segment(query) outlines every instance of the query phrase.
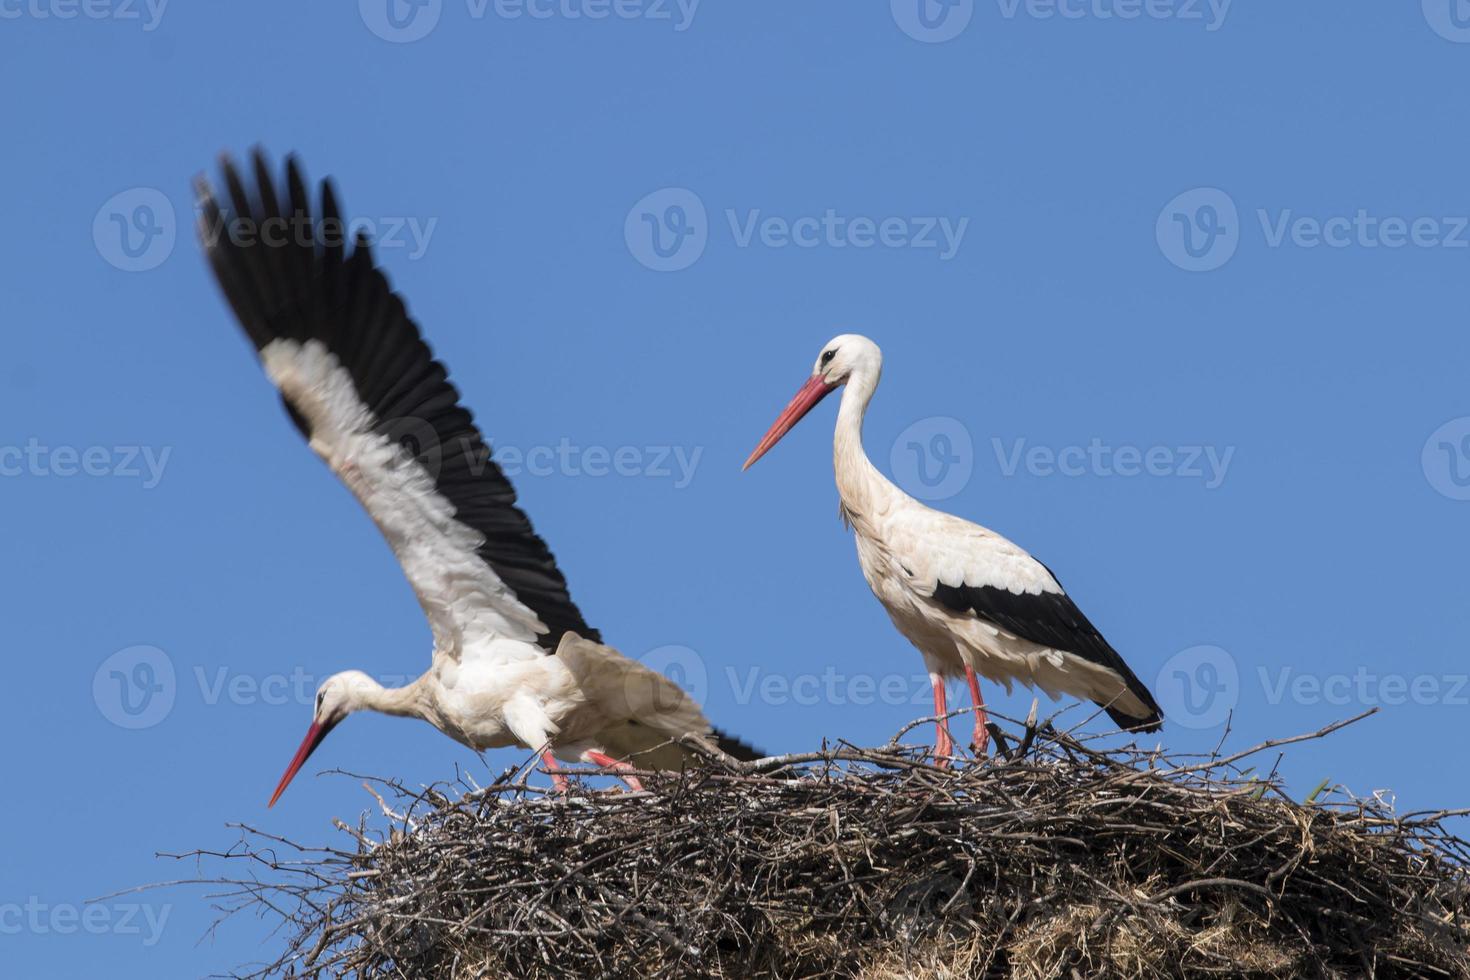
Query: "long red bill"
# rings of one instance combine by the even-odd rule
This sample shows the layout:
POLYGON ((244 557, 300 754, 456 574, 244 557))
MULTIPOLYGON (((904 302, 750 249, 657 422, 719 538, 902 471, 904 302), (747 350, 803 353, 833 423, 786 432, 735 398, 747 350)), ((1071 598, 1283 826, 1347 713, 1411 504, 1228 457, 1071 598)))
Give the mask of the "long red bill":
POLYGON ((300 769, 334 726, 330 724, 324 725, 313 722, 307 731, 306 735, 282 778, 268 804, 268 808, 273 807, 300 769))
POLYGON ((766 453, 820 401, 837 387, 818 375, 811 378, 806 382, 779 416, 744 464, 742 470, 747 469, 766 453))

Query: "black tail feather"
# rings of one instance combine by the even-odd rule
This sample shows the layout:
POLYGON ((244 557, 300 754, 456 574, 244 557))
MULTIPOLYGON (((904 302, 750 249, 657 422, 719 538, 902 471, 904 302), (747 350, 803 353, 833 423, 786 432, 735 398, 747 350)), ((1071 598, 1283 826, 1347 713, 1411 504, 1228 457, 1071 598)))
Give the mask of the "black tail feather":
POLYGON ((711 733, 718 748, 738 761, 750 762, 765 758, 765 754, 744 741, 729 734, 715 727, 711 733))
POLYGON ((1145 718, 1134 717, 1119 710, 1115 707, 1107 707, 1106 710, 1111 719, 1124 731, 1142 733, 1154 732, 1161 729, 1163 720, 1161 713, 1151 697, 1147 701, 1152 710, 1151 714, 1145 718))

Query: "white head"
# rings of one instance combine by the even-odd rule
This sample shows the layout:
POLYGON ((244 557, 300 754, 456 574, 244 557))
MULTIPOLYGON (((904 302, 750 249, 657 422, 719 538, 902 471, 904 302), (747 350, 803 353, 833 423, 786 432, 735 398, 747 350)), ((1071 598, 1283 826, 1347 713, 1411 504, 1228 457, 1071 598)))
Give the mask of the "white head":
POLYGON ((870 393, 881 375, 882 358, 880 349, 873 341, 859 334, 844 334, 833 338, 823 346, 814 364, 811 376, 779 416, 742 467, 748 468, 768 451, 820 401, 843 384, 855 381, 870 393))
POLYGON ((844 334, 833 338, 824 345, 813 367, 812 378, 821 378, 830 386, 840 386, 856 376, 870 376, 875 380, 881 372, 882 356, 878 345, 868 338, 857 334, 844 334))
POLYGON ((297 752, 283 776, 268 805, 273 806, 302 766, 331 730, 351 713, 373 706, 376 694, 383 692, 383 686, 362 671, 348 670, 331 676, 320 685, 316 695, 313 720, 297 752))

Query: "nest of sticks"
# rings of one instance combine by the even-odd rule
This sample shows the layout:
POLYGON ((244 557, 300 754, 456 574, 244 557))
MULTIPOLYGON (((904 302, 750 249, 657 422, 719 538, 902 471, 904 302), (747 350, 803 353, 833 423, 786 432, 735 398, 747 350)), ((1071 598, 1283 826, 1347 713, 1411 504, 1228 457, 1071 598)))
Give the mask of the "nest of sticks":
POLYGON ((1395 815, 1387 801, 1321 790, 1305 803, 1290 799, 1272 772, 1246 768, 1277 746, 1329 734, 1340 725, 1229 755, 1173 757, 1137 748, 1111 748, 1033 721, 1009 735, 995 727, 999 751, 988 761, 942 770, 912 747, 839 748, 747 764, 719 761, 679 774, 646 774, 644 793, 580 786, 565 797, 529 784, 519 769, 483 788, 461 781, 420 791, 378 782, 379 807, 345 831, 345 847, 305 847, 244 828, 239 846, 186 856, 224 860, 231 873, 209 878, 223 914, 253 910, 278 919, 286 941, 281 957, 248 976, 402 978, 729 977, 852 977, 857 978, 1470 977, 1470 846, 1449 828, 1465 811, 1395 815))

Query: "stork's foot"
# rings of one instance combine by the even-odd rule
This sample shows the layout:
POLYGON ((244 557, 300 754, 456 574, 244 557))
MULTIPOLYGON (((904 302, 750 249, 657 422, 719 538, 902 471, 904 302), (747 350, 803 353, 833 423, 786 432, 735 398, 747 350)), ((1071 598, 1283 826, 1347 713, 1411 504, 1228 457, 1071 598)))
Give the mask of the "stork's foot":
POLYGON ((930 676, 932 685, 936 723, 936 740, 934 748, 935 766, 947 769, 954 754, 953 741, 948 729, 947 718, 947 700, 943 677, 937 672, 931 672, 930 676))
POLYGON ((953 740, 944 722, 940 722, 937 726, 936 740, 934 748, 934 763, 937 768, 948 769, 954 756, 954 747, 953 740))
POLYGON ((984 701, 979 688, 978 679, 973 669, 967 665, 966 670, 967 680, 975 710, 974 717, 974 732, 970 746, 976 758, 982 758, 987 755, 990 739, 990 734, 987 726, 989 721, 984 701))
POLYGON ((988 718, 982 709, 976 716, 976 720, 970 746, 973 755, 978 759, 986 758, 991 741, 990 733, 987 726, 988 718))
POLYGON ((596 765, 616 773, 629 788, 635 792, 642 792, 644 788, 639 779, 631 773, 636 771, 633 766, 598 751, 588 750, 582 754, 583 760, 591 764, 596 765))
POLYGON ((569 791, 569 782, 562 773, 560 764, 549 750, 542 753, 542 761, 546 769, 550 772, 556 791, 566 795, 569 791))

